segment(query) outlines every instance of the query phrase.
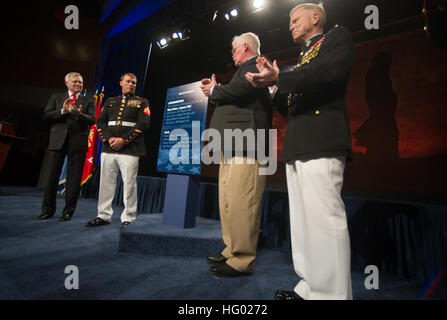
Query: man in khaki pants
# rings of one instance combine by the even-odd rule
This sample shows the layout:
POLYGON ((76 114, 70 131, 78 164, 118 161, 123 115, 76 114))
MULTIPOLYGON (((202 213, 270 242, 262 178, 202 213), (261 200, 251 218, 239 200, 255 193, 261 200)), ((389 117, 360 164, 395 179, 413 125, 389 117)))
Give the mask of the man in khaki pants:
MULTIPOLYGON (((220 277, 233 277, 252 274, 253 271, 258 239, 261 214, 260 207, 265 184, 265 175, 259 175, 260 164, 255 158, 256 145, 257 141, 245 139, 246 144, 240 149, 233 136, 226 141, 220 140, 225 155, 221 157, 219 172, 219 206, 223 241, 226 246, 221 253, 207 258, 208 262, 214 265, 210 269, 211 274, 220 277), (239 157, 237 151, 242 151, 239 157)), ((209 127, 219 131, 221 138, 225 138, 225 132, 251 132, 257 133, 259 129, 271 129, 272 115, 268 89, 262 88, 254 88, 245 78, 246 72, 257 72, 256 59, 260 53, 260 43, 258 37, 252 33, 245 33, 232 39, 232 56, 235 66, 239 67, 230 82, 225 85, 217 85, 214 73, 211 79, 203 79, 201 87, 205 95, 209 96, 216 107, 209 127)))

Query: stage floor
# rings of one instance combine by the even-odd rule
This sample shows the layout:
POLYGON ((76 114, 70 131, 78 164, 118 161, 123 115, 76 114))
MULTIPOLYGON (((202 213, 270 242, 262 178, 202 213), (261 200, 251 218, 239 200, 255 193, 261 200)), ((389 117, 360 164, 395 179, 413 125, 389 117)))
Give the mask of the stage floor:
MULTIPOLYGON (((271 300, 276 289, 291 290, 299 280, 293 269, 290 251, 286 248, 259 250, 254 273, 250 276, 230 279, 220 279, 210 275, 206 255, 213 254, 222 247, 219 222, 211 219, 197 218, 197 227, 193 229, 184 229, 163 225, 161 214, 139 214, 136 221, 124 232, 120 233, 120 216, 122 208, 116 206, 111 225, 95 228, 86 228, 84 223, 96 217, 96 199, 80 199, 73 219, 68 222, 58 222, 63 206, 63 198, 58 198, 56 215, 50 220, 40 222, 37 218, 40 212, 43 191, 35 188, 0 187, 0 283, 0 299, 126 299, 197 300, 271 300), (64 272, 67 266, 76 266, 79 271, 79 290, 68 290, 64 287, 69 274, 64 272)), ((419 299, 423 293, 424 284, 380 273, 379 289, 366 289, 364 283, 368 275, 361 272, 353 272, 352 277, 354 299, 367 300, 419 299)), ((447 292, 438 287, 429 298, 434 299, 447 299, 447 292)))

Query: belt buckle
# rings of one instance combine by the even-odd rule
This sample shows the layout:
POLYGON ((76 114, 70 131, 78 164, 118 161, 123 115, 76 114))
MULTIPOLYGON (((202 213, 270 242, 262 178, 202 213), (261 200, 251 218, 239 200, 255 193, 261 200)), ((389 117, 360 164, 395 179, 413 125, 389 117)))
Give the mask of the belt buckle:
POLYGON ((116 121, 116 125, 119 126, 123 125, 122 124, 122 122, 120 121, 116 121))

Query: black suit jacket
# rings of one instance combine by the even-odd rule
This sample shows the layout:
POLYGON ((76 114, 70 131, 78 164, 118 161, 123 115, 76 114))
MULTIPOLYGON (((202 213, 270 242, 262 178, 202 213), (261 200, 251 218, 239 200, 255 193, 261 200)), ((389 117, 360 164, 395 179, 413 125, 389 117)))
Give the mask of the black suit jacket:
POLYGON ((53 94, 44 110, 43 119, 50 121, 52 125, 50 130, 50 134, 48 150, 52 151, 59 150, 62 148, 67 139, 69 139, 69 148, 75 151, 86 152, 88 148, 88 137, 90 124, 91 125, 95 123, 95 107, 93 99, 91 97, 80 95, 75 104, 77 106, 82 105, 81 114, 75 116, 69 113, 61 114, 61 110, 64 102, 68 97, 68 93, 62 93, 58 94, 53 94))
POLYGON ((323 35, 313 37, 308 44, 303 46, 303 53, 299 60, 300 66, 292 70, 280 72, 278 84, 281 100, 276 99, 276 106, 284 106, 287 95, 290 103, 287 112, 287 126, 284 140, 282 156, 282 160, 306 160, 326 157, 345 156, 349 161, 352 157, 351 138, 346 105, 344 97, 348 79, 353 62, 354 53, 351 35, 347 28, 336 26, 324 38, 317 55, 307 63, 301 64, 305 52, 321 39, 323 35))
MULTIPOLYGON (((245 78, 246 72, 258 72, 256 65, 256 57, 253 57, 240 66, 228 84, 224 85, 216 85, 213 89, 211 96, 211 101, 217 105, 210 123, 210 127, 218 130, 223 140, 224 136, 224 129, 240 129, 243 131, 247 129, 253 129, 255 134, 257 129, 270 129, 272 124, 272 107, 270 102, 269 91, 265 88, 254 88, 245 78)), ((256 150, 256 142, 254 146, 247 146, 244 140, 243 150, 256 150)), ((232 146, 232 150, 235 151, 234 140, 232 146)), ((224 150, 224 144, 222 139, 222 150, 224 150)))

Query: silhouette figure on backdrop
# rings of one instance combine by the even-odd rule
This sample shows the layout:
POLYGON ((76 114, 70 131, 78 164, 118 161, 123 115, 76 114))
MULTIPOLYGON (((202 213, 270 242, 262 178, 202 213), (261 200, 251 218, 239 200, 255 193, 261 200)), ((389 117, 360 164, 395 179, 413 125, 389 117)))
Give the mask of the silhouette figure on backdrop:
POLYGON ((397 126, 396 115, 398 101, 397 96, 393 88, 390 73, 392 58, 390 52, 379 52, 373 59, 373 65, 368 71, 365 80, 365 97, 369 108, 370 116, 353 134, 357 140, 357 144, 367 148, 367 158, 372 160, 376 163, 387 163, 399 160, 399 150, 398 146, 399 140, 399 132, 397 126))

